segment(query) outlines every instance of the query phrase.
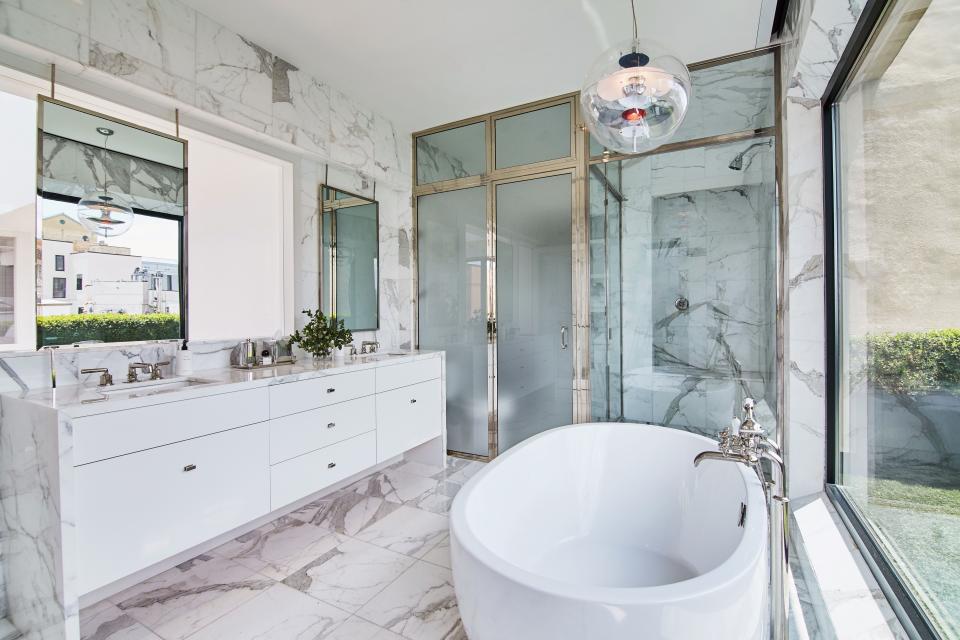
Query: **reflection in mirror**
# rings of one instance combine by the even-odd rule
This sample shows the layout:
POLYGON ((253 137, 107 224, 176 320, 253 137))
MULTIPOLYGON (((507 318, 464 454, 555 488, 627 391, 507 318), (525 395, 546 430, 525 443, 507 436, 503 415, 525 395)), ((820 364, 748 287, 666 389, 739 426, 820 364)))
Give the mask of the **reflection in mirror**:
POLYGON ((121 342, 180 338, 185 296, 182 274, 186 179, 186 141, 40 96, 38 168, 37 234, 39 247, 37 278, 37 346, 101 342, 121 342))
POLYGON ((346 328, 352 331, 374 330, 379 328, 379 263, 378 202, 323 185, 320 189, 321 199, 321 308, 326 315, 334 315, 343 322, 346 328))

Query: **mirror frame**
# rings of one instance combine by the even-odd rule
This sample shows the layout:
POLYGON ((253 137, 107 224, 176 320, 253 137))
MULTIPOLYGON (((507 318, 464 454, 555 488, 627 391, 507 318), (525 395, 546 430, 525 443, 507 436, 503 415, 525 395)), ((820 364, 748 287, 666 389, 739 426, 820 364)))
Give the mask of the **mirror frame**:
POLYGON ((318 259, 319 267, 318 274, 319 308, 323 310, 325 297, 329 298, 329 309, 331 314, 336 314, 337 308, 337 276, 336 209, 325 210, 324 190, 331 190, 374 205, 376 218, 377 276, 376 305, 376 322, 373 327, 353 328, 352 332, 375 331, 380 330, 380 308, 381 272, 379 213, 379 200, 354 193, 322 182, 318 189, 318 208, 319 214, 317 223, 318 233, 318 259), (332 215, 331 224, 331 235, 329 264, 325 264, 323 255, 324 247, 324 229, 323 224, 325 215, 332 215), (324 278, 325 270, 329 270, 330 280, 330 291, 324 292, 324 278))
MULTIPOLYGON (((180 236, 178 262, 179 284, 180 340, 187 340, 189 311, 188 306, 188 229, 189 187, 188 140, 125 120, 98 112, 75 104, 38 94, 37 98, 36 189, 37 198, 36 213, 36 235, 38 247, 34 264, 38 283, 42 269, 42 243, 43 237, 42 212, 39 207, 43 192, 43 135, 44 107, 47 103, 80 112, 84 114, 165 138, 181 144, 183 151, 183 203, 181 216, 160 213, 133 208, 135 213, 179 221, 180 236)), ((41 299, 41 288, 35 285, 35 294, 34 339, 39 350, 46 346, 39 344, 39 333, 36 320, 41 299)), ((128 342, 103 342, 104 345, 130 343, 128 342)), ((79 346, 75 345, 48 345, 54 348, 58 346, 79 346)), ((145 340, 144 342, 157 342, 154 340, 145 340)), ((176 125, 179 130, 178 119, 176 125)))

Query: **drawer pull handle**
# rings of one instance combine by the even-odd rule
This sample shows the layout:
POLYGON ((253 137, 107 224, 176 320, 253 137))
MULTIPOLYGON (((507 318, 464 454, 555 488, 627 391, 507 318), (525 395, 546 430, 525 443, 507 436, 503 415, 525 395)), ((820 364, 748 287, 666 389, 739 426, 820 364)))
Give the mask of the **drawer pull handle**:
POLYGON ((410 404, 415 404, 417 403, 417 399, 414 398, 410 400, 410 404))
POLYGON ((336 463, 335 462, 331 462, 327 464, 328 469, 331 469, 335 467, 336 465, 336 463))
POLYGON ((334 393, 336 389, 334 388, 327 388, 326 391, 326 393, 334 393))
POLYGON ((184 465, 183 471, 186 472, 194 471, 197 468, 195 464, 189 464, 185 466, 184 465))
POLYGON ((333 428, 337 425, 336 424, 335 422, 331 422, 327 424, 327 427, 328 429, 333 428))

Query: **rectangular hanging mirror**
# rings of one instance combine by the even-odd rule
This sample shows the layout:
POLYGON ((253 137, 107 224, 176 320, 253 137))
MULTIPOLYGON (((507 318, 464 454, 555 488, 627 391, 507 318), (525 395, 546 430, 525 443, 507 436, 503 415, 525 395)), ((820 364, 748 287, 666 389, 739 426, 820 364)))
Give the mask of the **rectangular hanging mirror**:
POLYGON ((127 342, 184 338, 186 288, 185 283, 186 141, 40 95, 37 140, 37 347, 95 342, 127 342))
POLYGON ((322 312, 344 321, 345 327, 352 331, 377 330, 379 326, 379 203, 373 200, 325 185, 320 186, 321 213, 321 260, 320 295, 322 312))

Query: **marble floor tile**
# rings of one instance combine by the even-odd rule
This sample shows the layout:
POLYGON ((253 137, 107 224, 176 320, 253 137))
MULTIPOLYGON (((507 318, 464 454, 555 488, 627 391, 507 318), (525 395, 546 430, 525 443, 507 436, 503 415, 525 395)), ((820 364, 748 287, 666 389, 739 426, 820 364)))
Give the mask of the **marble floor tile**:
POLYGON ((278 583, 248 601, 229 615, 223 617, 190 636, 190 640, 292 640, 328 638, 328 634, 350 618, 349 613, 310 597, 285 585, 278 583))
POLYGON ((450 551, 450 541, 449 535, 445 537, 425 554, 420 559, 449 569, 451 568, 450 551))
POLYGON ((327 528, 290 517, 283 517, 255 530, 241 536, 215 549, 212 553, 232 560, 267 577, 277 580, 282 580, 311 561, 336 547, 341 540, 327 528))
POLYGON ((246 602, 275 583, 250 569, 225 558, 205 554, 177 566, 113 596, 111 600, 121 610, 166 640, 178 640, 187 636, 246 602))
POLYGON ((401 505, 396 511, 360 531, 355 537, 359 540, 373 544, 386 549, 411 556, 418 557, 431 549, 446 535, 449 529, 448 520, 445 516, 401 505))
POLYGON ((448 466, 446 472, 446 480, 460 484, 464 484, 471 478, 484 468, 486 463, 458 458, 448 458, 448 466))
POLYGON ((419 561, 359 610, 359 616, 412 640, 450 640, 462 633, 450 570, 425 562, 419 561))
POLYGON ((126 614, 109 601, 101 601, 101 602, 81 610, 80 619, 80 640, 159 640, 156 635, 130 616, 126 614))
POLYGON ((382 498, 368 496, 353 490, 344 490, 313 502, 290 514, 290 517, 324 527, 345 535, 353 535, 391 513, 399 507, 398 503, 388 502, 382 498))
POLYGON ((448 514, 456 495, 462 487, 460 484, 444 480, 438 480, 434 488, 416 499, 408 502, 405 504, 435 513, 444 515, 448 514))
POLYGON ((324 636, 322 640, 403 640, 401 636, 356 616, 354 616, 335 629, 329 635, 324 636))
POLYGON ((357 482, 348 488, 368 496, 382 498, 390 502, 401 504, 415 501, 436 488, 437 483, 435 479, 419 476, 394 469, 388 468, 371 475, 357 482))
POLYGON ((441 466, 433 465, 415 461, 408 461, 404 460, 390 466, 390 468, 407 473, 427 478, 438 479, 443 478, 446 472, 446 468, 441 466))
POLYGON ((284 580, 284 584, 344 610, 355 612, 395 579, 415 562, 413 558, 364 542, 343 537, 339 545, 308 564, 284 580))

